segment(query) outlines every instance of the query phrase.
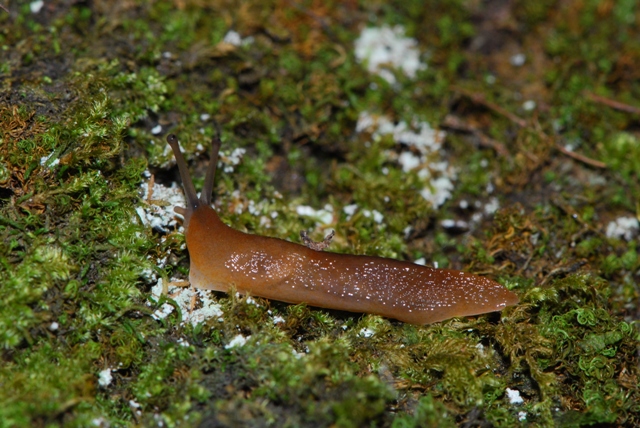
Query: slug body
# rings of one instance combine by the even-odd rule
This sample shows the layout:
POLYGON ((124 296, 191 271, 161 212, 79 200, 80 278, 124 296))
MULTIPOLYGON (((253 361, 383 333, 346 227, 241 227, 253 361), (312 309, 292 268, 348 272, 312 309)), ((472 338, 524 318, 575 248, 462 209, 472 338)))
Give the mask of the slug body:
POLYGON ((220 139, 214 139, 210 163, 201 197, 197 196, 175 136, 170 134, 167 139, 175 154, 187 198, 187 207, 175 209, 184 216, 186 241, 191 260, 189 280, 194 287, 227 292, 232 286, 239 292, 291 303, 304 303, 314 306, 354 312, 372 313, 414 324, 425 324, 460 316, 475 315, 499 310, 518 303, 517 296, 496 282, 486 278, 460 271, 431 268, 397 260, 370 256, 339 254, 314 250, 305 246, 274 238, 243 233, 225 225, 211 206, 211 197, 220 143, 220 139))

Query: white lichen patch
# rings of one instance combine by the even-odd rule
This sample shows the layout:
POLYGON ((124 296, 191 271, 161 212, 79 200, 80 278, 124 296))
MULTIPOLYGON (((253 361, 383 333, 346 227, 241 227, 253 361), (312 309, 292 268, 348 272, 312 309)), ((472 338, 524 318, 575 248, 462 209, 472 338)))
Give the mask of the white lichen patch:
POLYGON ((414 78, 419 70, 428 68, 420 59, 420 53, 416 39, 405 37, 405 29, 401 26, 383 26, 379 28, 372 27, 364 29, 355 43, 355 55, 358 61, 366 64, 368 71, 380 76, 392 84, 396 83, 396 78, 389 68, 398 69, 410 78, 414 78))
POLYGON ((422 153, 436 153, 441 149, 446 133, 443 131, 434 129, 426 122, 415 120, 410 124, 404 121, 395 123, 385 116, 372 114, 364 110, 359 116, 356 127, 357 132, 370 131, 374 138, 384 135, 392 135, 394 140, 399 143, 414 147, 422 153))
POLYGON ((249 296, 245 299, 245 303, 248 304, 253 305, 257 307, 260 307, 260 304, 254 299, 250 296, 249 296))
POLYGON ((366 209, 362 210, 362 215, 365 217, 369 218, 373 218, 374 222, 378 224, 380 224, 383 222, 384 218, 383 214, 376 210, 371 210, 366 209))
POLYGON ((637 218, 631 217, 620 217, 608 223, 606 230, 606 236, 610 238, 614 238, 623 239, 627 241, 632 241, 633 237, 638 235, 639 229, 639 223, 637 218))
POLYGON ((223 164, 223 171, 226 173, 230 173, 234 171, 234 167, 240 164, 241 161, 247 150, 243 148, 234 148, 231 152, 227 154, 221 153, 221 160, 223 164))
POLYGON ((42 9, 44 5, 44 1, 40 0, 36 0, 38 1, 34 1, 29 4, 30 11, 34 14, 38 14, 42 9))
POLYGON ((296 209, 297 214, 302 216, 309 217, 314 219, 318 222, 327 225, 332 225, 334 218, 333 207, 328 204, 321 209, 316 210, 312 207, 304 205, 297 206, 296 209))
POLYGON ((486 204, 483 209, 484 213, 488 215, 492 215, 500 208, 500 204, 499 200, 495 197, 492 197, 486 204))
POLYGON ((176 228, 183 229, 178 220, 181 217, 173 211, 175 207, 184 207, 186 203, 183 193, 175 182, 170 188, 158 183, 149 186, 149 181, 144 181, 140 186, 141 204, 136 208, 136 212, 142 224, 151 228, 167 233, 176 228))
POLYGON ((343 211, 347 216, 347 220, 348 220, 354 215, 358 208, 358 205, 356 204, 351 204, 343 207, 343 211))
POLYGON ((372 329, 368 328, 363 328, 359 331, 358 335, 365 338, 369 338, 373 336, 375 333, 376 332, 372 329))
POLYGON ((112 380, 112 368, 108 368, 103 370, 98 373, 98 380, 99 386, 105 388, 111 384, 112 380))
MULTIPOLYGON (((223 320, 223 312, 220 305, 211 298, 211 292, 207 290, 195 289, 188 287, 175 286, 169 283, 167 287, 167 295, 174 300, 179 307, 182 315, 182 325, 188 322, 195 326, 211 319, 219 321, 223 320), (196 304, 195 308, 191 308, 194 296, 196 299, 196 304)), ((155 319, 162 319, 173 313, 175 309, 173 305, 166 303, 156 310, 152 316, 155 319)), ((154 300, 157 301, 163 293, 164 284, 162 279, 159 279, 157 284, 152 288, 151 293, 154 300)), ((148 302, 149 306, 153 302, 148 302)))
POLYGON ((254 42, 254 38, 249 36, 249 37, 244 38, 237 32, 233 30, 229 30, 224 37, 223 42, 237 47, 250 44, 254 42))
POLYGON ((231 340, 226 346, 225 344, 225 349, 231 349, 237 347, 241 347, 245 345, 247 341, 250 337, 244 337, 243 335, 239 334, 232 338, 231 340))
POLYGON ((507 397, 510 403, 513 404, 522 404, 524 401, 520 394, 521 393, 517 390, 506 388, 507 397))
POLYGON ((390 159, 394 159, 401 167, 404 172, 416 171, 418 175, 424 182, 425 186, 420 192, 421 196, 437 208, 450 198, 453 190, 457 172, 442 157, 442 145, 445 135, 444 131, 433 129, 427 122, 415 120, 410 124, 403 121, 395 123, 385 116, 377 116, 365 111, 360 114, 356 127, 357 132, 368 132, 374 140, 390 134, 395 142, 402 145, 402 150, 399 155, 394 151, 388 151, 387 155, 390 159))
POLYGON ((40 161, 40 165, 46 168, 50 168, 58 165, 60 161, 60 159, 56 157, 54 159, 55 152, 53 152, 47 156, 41 157, 40 161))

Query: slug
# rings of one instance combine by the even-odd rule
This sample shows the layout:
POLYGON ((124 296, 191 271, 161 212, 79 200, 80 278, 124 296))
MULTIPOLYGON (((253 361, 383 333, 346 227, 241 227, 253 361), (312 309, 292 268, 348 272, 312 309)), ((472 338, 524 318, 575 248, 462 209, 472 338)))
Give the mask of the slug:
POLYGON ((322 251, 323 246, 312 248, 280 239, 244 233, 225 225, 211 206, 211 198, 221 142, 219 137, 213 138, 210 161, 201 195, 198 199, 176 136, 172 134, 166 138, 176 158, 186 197, 186 208, 176 207, 175 211, 184 216, 185 239, 190 256, 189 281, 193 287, 227 292, 232 286, 239 292, 294 304, 303 303, 313 306, 346 311, 375 314, 413 324, 427 324, 455 317, 474 315, 497 311, 520 302, 516 295, 493 280, 456 270, 437 269, 397 260, 372 256, 340 254, 322 251))

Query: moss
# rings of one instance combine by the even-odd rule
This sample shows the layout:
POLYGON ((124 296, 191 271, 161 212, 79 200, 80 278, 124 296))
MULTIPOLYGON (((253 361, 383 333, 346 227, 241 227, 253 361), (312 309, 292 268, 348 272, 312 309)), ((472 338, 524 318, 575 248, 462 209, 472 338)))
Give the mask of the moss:
POLYGON ((92 372, 92 363, 102 352, 101 346, 94 342, 86 342, 83 346, 71 349, 44 343, 33 347, 28 355, 19 356, 8 364, 4 364, 1 370, 3 382, 6 388, 2 395, 2 421, 7 426, 22 426, 34 424, 46 424, 53 420, 68 421, 77 426, 88 422, 90 417, 99 415, 98 410, 92 406, 96 392, 96 382, 92 372))
POLYGON ((632 135, 627 133, 620 133, 604 140, 601 145, 602 157, 605 162, 612 168, 620 172, 623 179, 629 183, 637 183, 639 178, 637 172, 640 165, 640 152, 638 149, 637 139, 632 135))
POLYGON ((219 0, 211 3, 158 1, 143 3, 46 4, 37 14, 25 3, 0 12, 0 237, 1 304, 0 426, 197 426, 364 426, 391 427, 474 425, 638 425, 638 250, 636 237, 629 241, 605 237, 608 221, 637 212, 638 157, 633 115, 607 97, 632 106, 638 96, 636 5, 628 0, 608 6, 593 2, 521 4, 489 13, 472 2, 414 2, 330 3, 245 2, 240 8, 219 0), (167 186, 177 178, 163 133, 178 133, 199 188, 207 144, 219 124, 223 130, 222 165, 231 171, 218 173, 216 206, 224 221, 242 230, 296 240, 302 228, 318 238, 329 226, 337 231, 331 250, 408 259, 416 258, 493 277, 520 295, 521 304, 498 313, 451 320, 429 326, 411 326, 376 316, 338 312, 238 295, 211 294, 224 315, 194 326, 184 322, 178 295, 149 298, 158 278, 187 277, 188 256, 179 230, 154 229, 141 223, 135 210, 146 206, 140 195, 145 176, 167 186), (410 124, 415 120, 449 125, 442 150, 434 156, 456 168, 454 196, 437 210, 418 194, 426 185, 417 171, 405 172, 393 157, 410 148, 388 135, 373 136, 353 131, 363 110, 410 124), (353 44, 362 26, 401 25, 418 41, 425 68, 413 79, 396 70, 394 85, 366 71, 353 55, 353 44), (298 204, 320 208, 330 204, 334 221, 327 226, 297 213, 298 204), (602 169, 560 152, 558 144, 607 165, 602 169), (468 227, 458 232, 442 227, 440 219, 464 220, 468 227), (238 47, 221 42, 231 28, 246 40, 238 47), (228 155, 236 148, 247 149, 240 164, 231 165, 228 155), (511 57, 526 52, 525 65, 512 66, 511 57), (507 150, 497 153, 484 143, 497 140, 507 150), (508 390, 523 397, 522 404, 511 403, 508 390), (165 302, 175 310, 163 319, 160 314, 165 302), (359 207, 351 216, 342 210, 353 203, 359 207), (532 112, 522 107, 529 99, 537 104, 532 112))
POLYGON ((392 426, 394 428, 441 427, 451 427, 456 426, 447 408, 440 402, 434 399, 431 395, 427 394, 419 399, 415 409, 413 415, 401 415, 394 419, 392 426))

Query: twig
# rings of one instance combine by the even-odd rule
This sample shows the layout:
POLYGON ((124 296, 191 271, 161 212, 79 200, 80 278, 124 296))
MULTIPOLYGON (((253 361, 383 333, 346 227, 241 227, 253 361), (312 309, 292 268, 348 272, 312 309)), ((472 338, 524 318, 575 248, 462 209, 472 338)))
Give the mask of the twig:
POLYGON ((153 194, 154 190, 154 186, 155 178, 154 174, 151 174, 150 180, 149 180, 147 188, 147 196, 146 203, 151 204, 153 194))
POLYGON ((574 159, 592 166, 598 168, 604 169, 608 166, 603 162, 592 159, 567 149, 560 144, 555 142, 555 147, 561 152, 566 155, 574 159))
POLYGON ((527 121, 521 118, 513 113, 498 105, 492 102, 487 100, 484 94, 472 92, 460 87, 456 86, 452 86, 452 89, 471 99, 475 103, 482 105, 495 112, 505 117, 514 123, 523 128, 527 126, 527 121))
POLYGON ((617 110, 635 114, 640 114, 640 108, 605 97, 598 95, 588 91, 585 91, 585 95, 593 101, 603 104, 617 110))
POLYGON ((552 278, 559 275, 572 273, 576 271, 587 263, 585 260, 580 260, 568 266, 559 267, 554 269, 546 275, 544 279, 541 281, 540 286, 544 285, 552 278))
MULTIPOLYGON (((489 109, 503 116, 520 127, 525 128, 528 126, 528 122, 513 113, 494 103, 487 100, 483 94, 473 92, 457 86, 452 86, 452 89, 471 99, 474 102, 484 106, 489 109)), ((598 161, 569 150, 555 142, 555 148, 562 153, 578 161, 594 167, 603 169, 608 166, 603 162, 598 161)), ((612 100, 590 93, 586 93, 587 96, 594 100, 624 111, 640 114, 640 108, 638 108, 612 100)), ((473 133, 480 138, 481 144, 491 147, 503 156, 509 153, 503 145, 481 134, 480 135, 473 133), (504 153, 500 151, 504 149, 504 153)), ((534 130, 542 137, 550 138, 539 128, 534 130)), ((450 127, 455 129, 455 125, 450 127)))
POLYGON ((509 152, 502 143, 487 136, 471 125, 460 118, 456 116, 449 114, 443 120, 442 126, 458 131, 470 133, 478 139, 481 146, 490 148, 496 151, 500 156, 509 157, 509 152))
POLYGON ((528 258, 525 262, 523 266, 519 269, 518 268, 517 273, 518 275, 523 273, 528 267, 534 256, 536 252, 533 250, 531 250, 531 252, 528 258))

